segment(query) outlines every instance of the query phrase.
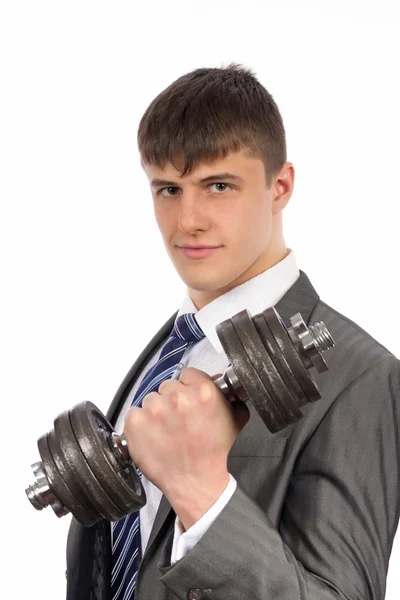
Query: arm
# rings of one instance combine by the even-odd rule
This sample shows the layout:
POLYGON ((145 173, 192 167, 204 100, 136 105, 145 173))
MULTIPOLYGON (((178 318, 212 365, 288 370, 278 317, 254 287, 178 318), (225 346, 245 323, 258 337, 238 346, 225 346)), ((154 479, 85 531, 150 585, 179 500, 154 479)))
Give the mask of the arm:
POLYGON ((283 507, 278 532, 256 503, 238 486, 231 499, 202 537, 186 556, 171 567, 170 562, 171 542, 165 545, 159 567, 161 580, 179 599, 186 600, 189 589, 201 589, 203 598, 239 600, 383 600, 389 559, 399 517, 399 482, 400 362, 391 356, 367 369, 342 391, 306 444, 296 463, 283 507))

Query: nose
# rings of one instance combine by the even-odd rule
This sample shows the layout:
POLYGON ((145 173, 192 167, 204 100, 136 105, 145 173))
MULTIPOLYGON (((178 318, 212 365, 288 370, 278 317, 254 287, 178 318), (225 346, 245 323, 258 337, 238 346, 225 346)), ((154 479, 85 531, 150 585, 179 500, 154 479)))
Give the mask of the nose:
POLYGON ((203 231, 209 228, 209 220, 206 213, 206 208, 205 206, 206 200, 200 196, 200 194, 195 191, 185 191, 181 196, 179 205, 178 226, 180 230, 186 233, 193 233, 194 231, 201 230, 203 231))

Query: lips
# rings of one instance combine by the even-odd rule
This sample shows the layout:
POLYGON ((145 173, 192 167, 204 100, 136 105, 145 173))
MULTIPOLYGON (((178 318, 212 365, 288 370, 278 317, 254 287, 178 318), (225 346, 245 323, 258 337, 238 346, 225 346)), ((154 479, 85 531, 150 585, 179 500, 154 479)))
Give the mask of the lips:
POLYGON ((203 244, 196 245, 192 245, 188 244, 188 245, 183 244, 178 246, 182 248, 197 249, 207 249, 221 247, 219 246, 214 246, 203 244))
POLYGON ((199 247, 180 247, 181 251, 189 258, 204 258, 214 253, 222 247, 197 246, 199 247))

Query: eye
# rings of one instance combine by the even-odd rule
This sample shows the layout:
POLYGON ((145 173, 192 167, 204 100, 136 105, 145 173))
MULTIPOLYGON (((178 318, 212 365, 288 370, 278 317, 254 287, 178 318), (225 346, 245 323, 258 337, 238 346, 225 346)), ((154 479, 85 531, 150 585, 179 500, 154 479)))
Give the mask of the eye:
MULTIPOLYGON (((165 197, 165 196, 165 195, 161 193, 165 190, 176 190, 180 188, 178 188, 173 186, 169 186, 169 187, 162 188, 156 192, 156 195, 161 195, 165 197)), ((167 198, 169 195, 166 196, 167 198)), ((171 194, 174 195, 176 194, 171 194)))
MULTIPOLYGON (((232 187, 227 184, 223 182, 216 182, 218 183, 214 183, 210 185, 221 186, 221 185, 223 186, 231 188, 229 187, 232 187)), ((218 190, 221 192, 226 191, 224 190, 218 190)))
MULTIPOLYGON (((156 192, 156 195, 167 197, 175 196, 176 194, 172 193, 164 194, 164 190, 168 190, 169 193, 172 190, 178 190, 179 188, 174 186, 170 186, 168 187, 162 188, 156 192)), ((209 186, 225 186, 225 188, 231 188, 232 190, 232 186, 223 182, 217 182, 215 183, 209 184, 209 186)), ((225 189, 224 189, 216 192, 221 195, 221 193, 225 192, 225 189)))

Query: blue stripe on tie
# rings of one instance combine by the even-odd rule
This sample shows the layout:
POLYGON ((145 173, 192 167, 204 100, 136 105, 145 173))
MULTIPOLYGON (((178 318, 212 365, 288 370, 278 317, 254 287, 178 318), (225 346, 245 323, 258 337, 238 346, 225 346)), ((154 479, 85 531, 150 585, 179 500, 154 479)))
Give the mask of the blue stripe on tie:
POLYGON ((156 378, 151 381, 151 382, 143 391, 134 402, 131 406, 136 406, 140 404, 145 396, 156 388, 156 387, 160 385, 162 381, 170 378, 174 372, 177 367, 173 366, 159 374, 156 378))
POLYGON ((126 582, 126 577, 133 562, 136 558, 138 553, 138 549, 136 549, 134 553, 133 553, 129 562, 126 570, 122 579, 119 587, 114 596, 116 598, 118 597, 122 589, 126 582))
MULTIPOLYGON (((139 528, 139 517, 137 516, 131 526, 132 527, 128 527, 128 534, 122 546, 119 551, 119 555, 117 560, 113 566, 112 573, 112 584, 115 582, 121 570, 123 564, 130 548, 131 542, 134 538, 139 528)), ((128 523, 130 525, 129 520, 128 523)))
MULTIPOLYGON (((141 556, 140 525, 140 511, 136 511, 111 525, 112 561, 111 590, 112 600, 134 600, 137 574, 141 556)), ((140 406, 144 397, 152 391, 157 391, 162 381, 171 378, 188 346, 202 339, 204 335, 195 318, 195 313, 188 313, 179 316, 164 347, 157 362, 145 375, 135 394, 131 406, 140 406)), ((141 470, 137 468, 138 476, 142 475, 141 470)))
POLYGON ((121 520, 117 522, 112 524, 113 525, 112 530, 112 551, 114 551, 118 544, 127 526, 128 522, 128 520, 122 519, 121 520))
POLYGON ((189 327, 198 340, 202 339, 203 336, 204 338, 204 333, 198 325, 196 320, 189 314, 185 315, 184 314, 185 319, 188 324, 189 327))

